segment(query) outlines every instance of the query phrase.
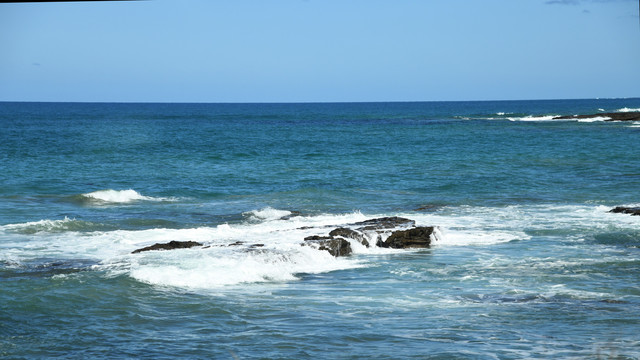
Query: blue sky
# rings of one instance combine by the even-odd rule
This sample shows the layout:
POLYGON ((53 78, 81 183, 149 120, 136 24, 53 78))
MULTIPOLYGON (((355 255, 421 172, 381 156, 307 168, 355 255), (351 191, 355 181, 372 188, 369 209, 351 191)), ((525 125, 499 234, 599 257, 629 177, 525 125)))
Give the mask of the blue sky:
POLYGON ((637 0, 225 0, 149 0, 145 1, 0 4, 0 101, 226 102, 427 101, 450 100, 492 100, 622 97, 640 97, 640 30, 637 0))

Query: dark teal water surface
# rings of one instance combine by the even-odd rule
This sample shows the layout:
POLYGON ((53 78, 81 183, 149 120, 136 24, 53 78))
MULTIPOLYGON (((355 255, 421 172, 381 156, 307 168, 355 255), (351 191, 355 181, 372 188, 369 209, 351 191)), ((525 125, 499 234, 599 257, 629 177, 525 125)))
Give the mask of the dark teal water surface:
POLYGON ((640 124, 633 122, 551 120, 552 116, 640 110, 640 99, 466 102, 299 104, 154 104, 0 103, 0 358, 262 358, 266 359, 337 358, 504 359, 537 358, 640 358, 640 217, 607 212, 616 205, 640 206, 640 124), (430 250, 355 249, 352 256, 339 259, 298 244, 305 237, 325 227, 381 216, 401 216, 441 228, 441 237, 430 250), (174 239, 199 241, 211 247, 131 255, 135 248, 174 239), (260 250, 226 245, 235 241, 265 244, 260 250))

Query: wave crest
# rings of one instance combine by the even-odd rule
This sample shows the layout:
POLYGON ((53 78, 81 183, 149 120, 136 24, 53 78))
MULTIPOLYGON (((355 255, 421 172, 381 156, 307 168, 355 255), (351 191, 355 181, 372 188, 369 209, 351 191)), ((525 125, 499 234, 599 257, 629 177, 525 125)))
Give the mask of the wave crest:
POLYGON ((268 207, 261 209, 257 210, 253 210, 242 214, 246 216, 251 220, 258 221, 268 221, 277 220, 293 215, 294 213, 290 211, 284 210, 275 209, 270 207, 268 207))
POLYGON ((558 115, 549 115, 539 116, 527 115, 529 116, 519 117, 508 117, 506 118, 510 121, 549 121, 554 120, 554 118, 558 115))
POLYGON ((594 122, 607 121, 611 120, 611 118, 606 116, 598 116, 596 117, 580 119, 576 120, 579 122, 594 122))
POLYGON ((145 196, 132 189, 124 190, 118 190, 109 189, 105 190, 100 190, 88 193, 82 194, 82 197, 91 201, 103 203, 112 203, 116 204, 121 203, 129 203, 137 201, 171 201, 174 199, 168 198, 161 198, 145 196))
POLYGON ((619 109, 618 108, 617 112, 640 112, 640 108, 630 108, 627 107, 619 109))
POLYGON ((154 285, 167 286, 194 289, 214 289, 227 286, 239 285, 248 283, 281 282, 292 281, 298 279, 300 273, 320 273, 359 267, 364 265, 355 260, 334 258, 329 253, 298 245, 281 245, 277 248, 270 248, 252 251, 248 250, 240 251, 213 247, 196 251, 186 251, 179 253, 159 252, 148 254, 141 260, 133 259, 129 275, 134 279, 154 285))
POLYGON ((5 225, 0 228, 5 231, 28 235, 44 232, 57 233, 73 231, 77 232, 95 230, 97 226, 93 223, 80 220, 72 219, 65 217, 64 219, 58 220, 51 220, 47 219, 31 222, 5 225))

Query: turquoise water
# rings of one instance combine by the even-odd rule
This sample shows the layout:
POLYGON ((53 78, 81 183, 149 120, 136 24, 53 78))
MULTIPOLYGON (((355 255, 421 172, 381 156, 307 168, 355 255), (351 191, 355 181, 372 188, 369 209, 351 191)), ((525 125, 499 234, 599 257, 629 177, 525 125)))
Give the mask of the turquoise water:
POLYGON ((640 110, 640 99, 591 100, 322 104, 126 104, 0 103, 0 358, 292 358, 418 358, 423 359, 640 358, 640 217, 607 212, 616 205, 640 206, 640 123, 624 122, 551 120, 554 115, 640 110), (402 216, 439 229, 438 241, 428 250, 394 250, 353 245, 354 255, 339 258, 300 244, 305 236, 326 234, 333 227, 382 216, 402 216), (199 241, 207 247, 131 254, 134 249, 170 240, 199 241))

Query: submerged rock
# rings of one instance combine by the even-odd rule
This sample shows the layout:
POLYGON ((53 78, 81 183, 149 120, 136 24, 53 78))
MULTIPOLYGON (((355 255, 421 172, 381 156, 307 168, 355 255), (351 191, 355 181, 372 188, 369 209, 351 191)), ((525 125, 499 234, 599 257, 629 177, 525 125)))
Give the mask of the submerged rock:
POLYGON ((135 250, 131 253, 133 254, 142 252, 146 251, 163 250, 167 250, 178 249, 189 248, 197 246, 202 246, 202 244, 194 241, 171 241, 168 243, 157 243, 153 245, 135 250))
POLYGON ((377 244, 380 247, 399 249, 410 248, 429 248, 431 243, 434 227, 417 227, 407 230, 400 230, 393 232, 383 243, 380 239, 377 244))
POLYGON ((615 208, 609 211, 609 212, 614 213, 620 213, 629 214, 633 215, 640 216, 640 207, 629 207, 619 206, 615 208))
POLYGON ((590 114, 574 115, 562 116, 554 117, 553 119, 563 120, 570 119, 582 119, 605 118, 609 118, 604 121, 640 121, 640 112, 616 112, 614 113, 606 113, 590 114))

